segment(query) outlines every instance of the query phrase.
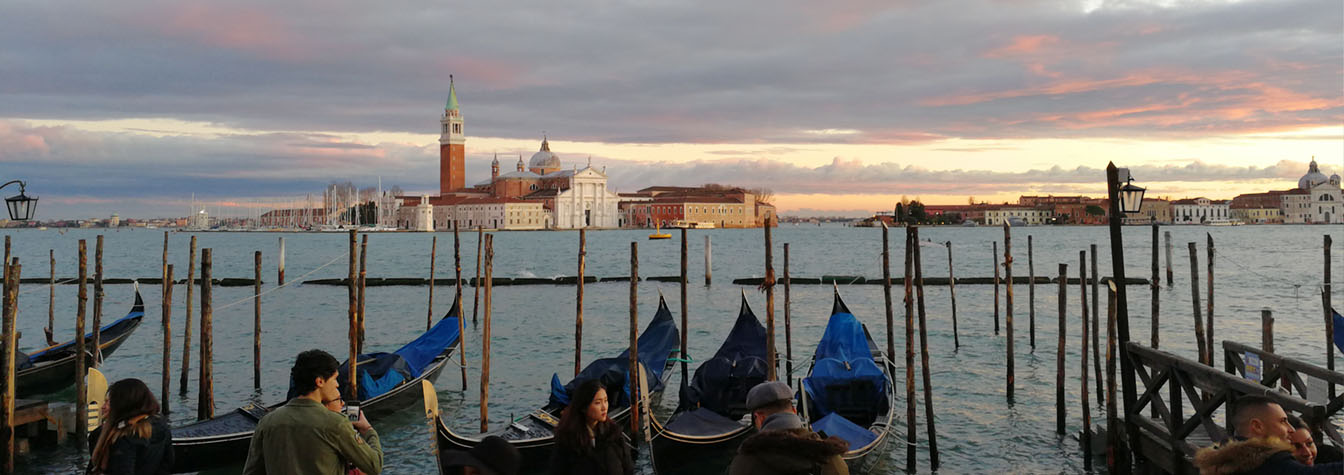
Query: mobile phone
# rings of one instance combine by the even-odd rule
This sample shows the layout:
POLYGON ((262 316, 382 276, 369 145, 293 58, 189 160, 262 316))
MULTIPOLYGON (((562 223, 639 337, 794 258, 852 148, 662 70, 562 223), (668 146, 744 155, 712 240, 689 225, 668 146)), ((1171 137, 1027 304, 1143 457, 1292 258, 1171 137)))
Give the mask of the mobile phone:
POLYGON ((359 421, 360 410, 358 402, 347 402, 344 411, 346 415, 351 422, 359 421))

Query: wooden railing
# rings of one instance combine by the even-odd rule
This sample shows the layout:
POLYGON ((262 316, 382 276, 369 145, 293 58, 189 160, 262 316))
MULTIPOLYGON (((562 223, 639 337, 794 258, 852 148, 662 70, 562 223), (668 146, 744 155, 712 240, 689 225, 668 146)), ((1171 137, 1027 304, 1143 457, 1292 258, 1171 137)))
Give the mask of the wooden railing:
POLYGON ((1223 415, 1240 396, 1257 395, 1268 397, 1289 412, 1300 414, 1310 421, 1325 421, 1327 406, 1274 390, 1245 379, 1170 353, 1150 348, 1136 342, 1128 342, 1125 348, 1131 359, 1134 370, 1141 382, 1141 395, 1133 407, 1128 408, 1126 418, 1139 431, 1137 455, 1145 464, 1169 473, 1193 473, 1191 462, 1194 453, 1201 447, 1226 440, 1230 431, 1225 422, 1221 425, 1214 419, 1223 415), (1156 413, 1156 418, 1148 416, 1149 411, 1156 413))
MULTIPOLYGON (((1329 393, 1325 387, 1310 389, 1306 383, 1306 377, 1316 378, 1325 382, 1327 386, 1331 384, 1344 385, 1344 373, 1333 371, 1295 359, 1279 355, 1233 341, 1223 341, 1224 361, 1226 372, 1246 377, 1247 369, 1244 354, 1254 354, 1259 358, 1261 366, 1260 373, 1260 384, 1269 388, 1284 386, 1291 392, 1302 397, 1320 398, 1312 392, 1329 393)), ((1324 412, 1318 419, 1303 412, 1304 420, 1312 429, 1314 440, 1321 441, 1322 431, 1338 446, 1344 445, 1339 432, 1333 425, 1328 423, 1329 419, 1337 415, 1344 406, 1344 393, 1331 398, 1327 397, 1324 412)))

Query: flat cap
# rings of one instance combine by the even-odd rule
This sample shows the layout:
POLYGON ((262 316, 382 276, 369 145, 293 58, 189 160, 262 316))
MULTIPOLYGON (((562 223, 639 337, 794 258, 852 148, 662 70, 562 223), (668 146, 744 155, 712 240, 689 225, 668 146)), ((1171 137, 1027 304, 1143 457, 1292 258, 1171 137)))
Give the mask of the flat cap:
POLYGON ((759 408, 779 401, 792 399, 792 391, 788 385, 782 382, 776 381, 768 381, 757 385, 752 388, 747 395, 746 404, 749 410, 755 410, 759 408))

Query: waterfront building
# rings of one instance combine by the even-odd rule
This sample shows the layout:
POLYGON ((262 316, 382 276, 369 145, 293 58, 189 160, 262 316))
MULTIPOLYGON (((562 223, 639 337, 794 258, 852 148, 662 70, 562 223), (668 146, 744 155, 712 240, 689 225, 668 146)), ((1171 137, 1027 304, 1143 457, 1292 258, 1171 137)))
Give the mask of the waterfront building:
POLYGON ((120 218, 117 213, 113 213, 107 223, 107 227, 112 228, 116 228, 120 226, 120 218))
POLYGON ((1230 202, 1226 200, 1212 200, 1202 197, 1189 199, 1183 199, 1172 202, 1172 212, 1175 224, 1197 224, 1230 221, 1230 202))
MULTIPOLYGON (((1143 199, 1139 212, 1135 214, 1123 216, 1122 224, 1133 224, 1137 225, 1150 224, 1154 222, 1166 224, 1171 223, 1172 217, 1172 202, 1166 199, 1149 197, 1143 199)), ((1108 200, 1100 200, 1102 201, 1109 205, 1108 200)), ((1105 206, 1105 210, 1109 211, 1109 207, 1105 206)))
POLYGON ((774 206, 759 200, 756 194, 740 188, 655 186, 643 189, 636 193, 620 196, 623 201, 623 223, 630 227, 666 227, 681 223, 694 226, 727 228, 760 227, 769 219, 773 226, 778 224, 774 206))
POLYGON ((1233 198, 1229 205, 1231 220, 1251 224, 1268 224, 1284 222, 1283 206, 1283 195, 1288 191, 1270 191, 1262 193, 1250 193, 1239 195, 1233 198))
POLYGON ((1322 173, 1313 157, 1306 174, 1299 179, 1297 188, 1282 193, 1280 204, 1284 222, 1302 224, 1325 223, 1344 223, 1344 201, 1344 196, 1341 196, 1341 183, 1339 174, 1327 177, 1322 173))
POLYGON ((1053 209, 1049 207, 1024 206, 1019 205, 986 205, 983 225, 1000 226, 1006 222, 1017 224, 1038 225, 1052 222, 1054 215, 1053 209))

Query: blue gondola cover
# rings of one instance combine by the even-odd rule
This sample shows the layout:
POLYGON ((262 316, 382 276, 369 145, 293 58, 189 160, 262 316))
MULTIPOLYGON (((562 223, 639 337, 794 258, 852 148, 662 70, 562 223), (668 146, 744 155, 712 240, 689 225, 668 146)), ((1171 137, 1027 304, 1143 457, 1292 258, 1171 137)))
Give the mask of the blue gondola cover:
MULTIPOLYGON (((658 311, 638 339, 638 360, 645 368, 648 391, 657 391, 663 388, 662 378, 668 358, 680 348, 680 335, 671 314, 661 297, 658 311)), ((569 403, 569 394, 583 381, 599 378, 607 391, 611 408, 625 407, 629 405, 629 385, 627 379, 629 363, 629 350, 625 349, 618 357, 598 359, 582 369, 578 375, 566 384, 560 385, 558 375, 553 375, 551 386, 550 405, 563 407, 569 403)))
POLYGON ((832 314, 822 338, 817 347, 814 365, 810 374, 802 383, 814 411, 813 418, 837 412, 845 413, 853 410, 869 413, 880 413, 886 410, 887 402, 885 395, 887 382, 884 374, 873 358, 864 327, 853 315, 847 312, 832 314))
POLYGON ((1337 311, 1332 308, 1333 328, 1334 332, 1333 339, 1335 345, 1340 351, 1344 352, 1344 317, 1337 311))
POLYGON ((877 434, 852 422, 838 414, 832 413, 812 424, 812 430, 819 433, 840 438, 848 442, 851 450, 869 445, 877 438, 877 434))

